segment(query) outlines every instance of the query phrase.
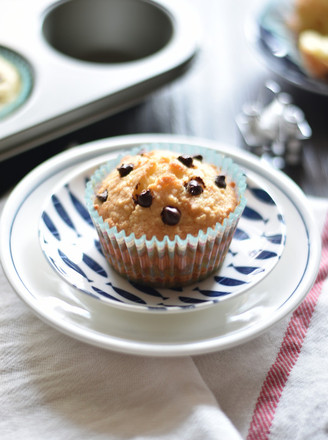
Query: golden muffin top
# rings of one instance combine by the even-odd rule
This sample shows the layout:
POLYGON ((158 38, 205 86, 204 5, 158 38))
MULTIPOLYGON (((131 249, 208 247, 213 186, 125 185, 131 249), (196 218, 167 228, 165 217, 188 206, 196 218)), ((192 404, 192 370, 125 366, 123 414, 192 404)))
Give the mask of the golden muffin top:
POLYGON ((171 239, 178 234, 183 240, 189 233, 196 236, 200 230, 206 232, 208 227, 214 227, 217 222, 221 223, 235 209, 239 202, 235 188, 235 183, 222 173, 216 166, 203 162, 202 156, 190 156, 169 151, 156 150, 122 158, 117 168, 111 171, 98 188, 94 203, 95 208, 103 219, 111 227, 116 226, 118 231, 124 230, 127 235, 134 233, 137 238, 145 234, 148 240, 155 236, 160 240, 166 235, 171 239))

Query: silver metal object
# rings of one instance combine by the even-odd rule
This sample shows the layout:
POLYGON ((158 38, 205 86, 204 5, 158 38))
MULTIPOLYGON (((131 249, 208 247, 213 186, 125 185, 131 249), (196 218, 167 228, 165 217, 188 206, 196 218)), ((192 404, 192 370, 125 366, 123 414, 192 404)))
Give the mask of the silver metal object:
POLYGON ((200 47, 200 22, 195 12, 188 2, 167 0, 73 0, 67 1, 45 0, 34 0, 28 4, 25 0, 1 0, 0 27, 0 45, 16 52, 29 63, 34 74, 34 85, 30 96, 19 109, 0 121, 0 162, 22 152, 38 146, 116 113, 141 101, 148 95, 184 73, 191 64, 200 47))
POLYGON ((303 111, 292 103, 292 99, 290 95, 281 91, 279 86, 275 82, 271 81, 266 83, 264 90, 272 95, 272 100, 268 105, 264 106, 263 101, 263 97, 256 102, 245 104, 236 119, 237 125, 243 137, 247 149, 273 163, 273 165, 279 168, 283 168, 287 165, 295 166, 300 164, 302 159, 303 142, 311 137, 312 133, 311 127, 306 120, 303 111))

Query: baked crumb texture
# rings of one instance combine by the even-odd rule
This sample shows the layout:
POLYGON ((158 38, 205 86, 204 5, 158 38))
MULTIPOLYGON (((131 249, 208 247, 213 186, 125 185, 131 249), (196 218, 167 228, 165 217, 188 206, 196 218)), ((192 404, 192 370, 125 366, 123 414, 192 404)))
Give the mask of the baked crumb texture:
POLYGON ((154 151, 135 156, 127 156, 123 158, 118 168, 124 164, 132 164, 134 169, 126 175, 122 177, 117 169, 113 170, 105 180, 98 190, 100 194, 106 191, 108 195, 107 200, 103 202, 96 196, 95 203, 99 214, 110 227, 116 226, 119 231, 124 230, 127 235, 134 233, 137 239, 144 234, 149 241, 154 235, 161 241, 166 234, 172 241, 177 234, 184 240, 188 233, 196 236, 200 230, 206 232, 208 227, 214 227, 217 222, 221 223, 235 208, 238 203, 234 183, 228 181, 225 188, 219 188, 215 183, 215 178, 221 174, 215 166, 204 163, 196 159, 192 159, 192 166, 188 167, 177 159, 178 155, 170 152, 154 151), (177 225, 168 225, 163 222, 161 213, 165 207, 177 208, 182 213, 177 225), (203 191, 198 195, 194 195, 188 191, 188 185, 191 181, 200 182, 203 191), (153 201, 149 206, 145 207, 137 202, 140 195, 144 193, 148 190, 153 201))
POLYGON ((243 209, 240 205, 241 197, 237 190, 235 181, 215 166, 207 163, 199 156, 188 156, 170 151, 154 150, 134 155, 127 155, 121 161, 96 187, 93 208, 99 215, 100 222, 94 221, 105 254, 110 264, 120 273, 132 280, 155 286, 177 286, 187 284, 206 277, 221 265, 225 257, 238 221, 243 209), (228 221, 230 213, 236 212, 237 206, 240 212, 232 221, 228 221), (107 230, 116 232, 111 234, 107 230))

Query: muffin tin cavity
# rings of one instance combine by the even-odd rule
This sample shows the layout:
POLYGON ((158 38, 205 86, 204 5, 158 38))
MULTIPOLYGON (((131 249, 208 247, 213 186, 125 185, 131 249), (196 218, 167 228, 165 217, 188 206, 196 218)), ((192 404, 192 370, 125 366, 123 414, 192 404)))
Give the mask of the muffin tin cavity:
POLYGON ((63 54, 83 61, 99 63, 116 63, 129 62, 144 58, 161 50, 171 39, 173 32, 172 22, 164 9, 148 1, 136 0, 69 0, 56 4, 48 10, 43 23, 42 31, 47 42, 55 49, 63 54))
POLYGON ((0 162, 31 148, 44 145, 48 142, 119 112, 142 101, 153 92, 186 72, 199 49, 200 37, 198 19, 185 0, 176 1, 166 0, 36 0, 28 3, 24 0, 2 0, 3 6, 0 16, 0 47, 13 48, 24 60, 28 60, 28 67, 20 63, 19 68, 25 76, 23 92, 13 107, 6 104, 5 113, 0 110, 0 162))

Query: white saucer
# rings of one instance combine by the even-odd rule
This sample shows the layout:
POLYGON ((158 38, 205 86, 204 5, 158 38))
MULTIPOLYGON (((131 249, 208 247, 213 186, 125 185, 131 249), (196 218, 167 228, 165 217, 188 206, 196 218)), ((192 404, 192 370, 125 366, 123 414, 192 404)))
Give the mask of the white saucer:
POLYGON ((135 135, 102 140, 69 150, 49 160, 35 169, 15 188, 4 207, 0 227, 1 259, 5 274, 21 299, 43 320, 64 333, 88 343, 115 351, 154 356, 170 356, 199 354, 220 350, 240 344, 260 334, 296 308, 309 291, 315 280, 320 260, 321 241, 317 225, 309 209, 307 200, 302 192, 289 178, 245 152, 205 140, 166 135, 135 135), (285 249, 279 262, 265 278, 245 294, 203 310, 196 310, 182 314, 156 314, 136 313, 106 306, 67 284, 49 265, 43 255, 38 240, 38 225, 44 202, 58 181, 85 161, 120 150, 148 142, 173 142, 200 145, 226 152, 251 175, 268 187, 285 218, 287 233, 285 249), (25 220, 29 219, 28 230, 25 220))

